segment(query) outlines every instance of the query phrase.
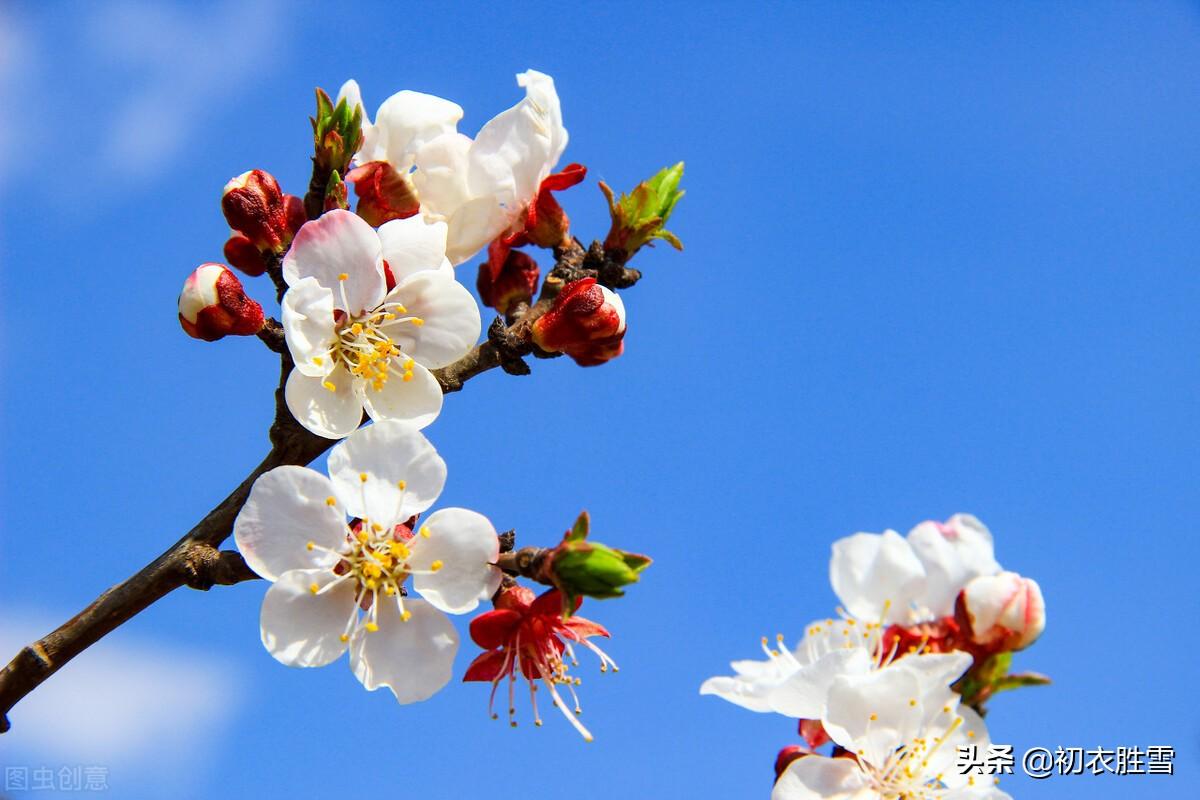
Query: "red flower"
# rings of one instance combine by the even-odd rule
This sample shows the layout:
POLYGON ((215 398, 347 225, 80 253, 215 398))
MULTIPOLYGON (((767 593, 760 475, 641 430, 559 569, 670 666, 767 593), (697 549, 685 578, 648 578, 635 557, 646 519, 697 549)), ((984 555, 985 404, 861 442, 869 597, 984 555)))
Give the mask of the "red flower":
MULTIPOLYGON (((593 737, 576 717, 581 711, 574 689, 582 680, 568 676, 564 653, 572 665, 577 665, 573 645, 579 644, 595 652, 601 660, 601 671, 605 673, 610 665, 616 672, 617 666, 606 654, 588 640, 592 636, 610 637, 608 631, 597 624, 573 615, 563 620, 563 601, 558 589, 549 590, 535 599, 532 591, 519 585, 501 591, 495 602, 495 609, 476 617, 470 624, 470 637, 486 651, 475 659, 467 669, 463 681, 487 681, 493 684, 488 708, 494 718, 499 717, 493 712, 496 689, 506 675, 509 680, 509 723, 516 726, 514 696, 517 669, 529 683, 535 725, 542 725, 536 702, 537 681, 541 681, 553 697, 554 703, 588 742, 593 737), (557 685, 566 685, 574 704, 573 715, 557 690, 557 685)), ((575 604, 576 610, 582 601, 581 597, 575 604)))

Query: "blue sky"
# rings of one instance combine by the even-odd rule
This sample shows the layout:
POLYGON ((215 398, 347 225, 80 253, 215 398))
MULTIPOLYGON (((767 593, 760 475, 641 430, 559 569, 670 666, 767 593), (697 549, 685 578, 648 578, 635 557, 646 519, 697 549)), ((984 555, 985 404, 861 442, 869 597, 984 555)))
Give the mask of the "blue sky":
POLYGON ((258 166, 298 193, 306 184, 311 88, 358 78, 370 109, 401 87, 433 92, 461 103, 469 132, 520 97, 512 75, 531 66, 555 76, 572 138, 565 159, 587 164, 590 181, 562 196, 579 236, 603 236, 607 219, 595 178, 626 189, 664 164, 687 161, 686 194, 672 226, 687 247, 638 255, 646 280, 625 295, 630 323, 625 356, 597 370, 540 361, 529 379, 489 373, 452 398, 428 433, 450 465, 444 504, 470 506, 529 543, 549 543, 586 507, 599 539, 651 553, 657 562, 624 601, 585 604, 585 614, 611 627, 619 676, 584 673, 584 714, 598 741, 585 746, 560 719, 512 730, 487 718, 484 686, 454 684, 425 704, 398 708, 387 693, 364 693, 344 663, 306 672, 278 666, 257 642, 262 583, 173 595, 78 659, 16 710, 0 748, 0 765, 107 764, 114 798, 308 796, 400 786, 412 797, 472 797, 504 789, 525 796, 765 798, 775 751, 795 738, 792 723, 695 695, 701 680, 754 653, 761 634, 795 635, 834 607, 826 566, 834 538, 972 511, 993 529, 1000 563, 1040 581, 1048 603, 1048 631, 1016 664, 1053 675, 1055 686, 997 698, 989 722, 993 738, 1017 747, 1175 745, 1176 777, 1011 778, 1002 785, 1016 797, 1186 797, 1200 789, 1200 732, 1187 691, 1197 681, 1195 492, 1200 168, 1200 8, 1187 3, 833 4, 533 4, 528 6, 271 3, 213 4, 6 4, 0 12, 0 98, 10 113, 0 132, 0 335, 3 532, 0 541, 0 639, 7 647, 45 632, 159 552, 216 503, 265 452, 275 358, 252 339, 200 344, 178 330, 174 301, 189 270, 221 255, 220 189, 228 177, 258 166), (360 760, 369 742, 381 765, 360 760))

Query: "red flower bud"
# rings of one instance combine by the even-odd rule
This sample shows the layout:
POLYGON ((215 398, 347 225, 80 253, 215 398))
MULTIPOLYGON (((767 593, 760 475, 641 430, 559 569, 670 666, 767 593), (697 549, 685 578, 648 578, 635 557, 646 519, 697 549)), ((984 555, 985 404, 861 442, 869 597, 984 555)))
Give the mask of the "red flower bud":
POLYGON ((391 220, 408 218, 419 212, 419 202, 411 182, 386 161, 375 161, 362 165, 347 173, 346 180, 353 184, 358 200, 355 212, 372 226, 377 227, 391 220))
POLYGON ((778 780, 786 770, 791 763, 803 757, 813 755, 810 751, 799 745, 789 745, 781 749, 777 755, 774 768, 775 772, 775 779, 778 780))
POLYGON ((626 328, 624 304, 618 295, 589 277, 577 280, 567 285, 556 298, 552 308, 534 322, 532 332, 534 343, 544 351, 566 353, 582 366, 598 365, 623 353, 623 338, 626 328))
POLYGON ((256 277, 264 273, 267 267, 267 263, 261 251, 248 239, 240 234, 233 234, 224 246, 224 256, 228 263, 250 277, 256 277))
POLYGON ((263 170, 251 170, 229 181, 224 188, 222 199, 222 210, 231 228, 245 237, 260 250, 281 253, 291 241, 296 220, 295 211, 281 190, 275 178, 263 170))
POLYGON ((187 278, 178 302, 180 324, 189 336, 207 341, 215 341, 227 335, 254 335, 264 326, 264 314, 260 304, 246 296, 241 283, 231 270, 222 264, 208 263, 200 266, 187 278))
POLYGON ((489 246, 489 261, 480 266, 477 282, 477 289, 484 304, 505 315, 520 302, 530 302, 537 289, 541 271, 533 258, 521 251, 509 249, 499 238, 489 246))
POLYGON ((1036 582, 1012 572, 1002 572, 995 575, 979 576, 969 581, 956 599, 956 616, 975 645, 997 652, 1021 650, 1033 643, 1043 632, 1046 620, 1044 600, 1040 588, 1036 582))

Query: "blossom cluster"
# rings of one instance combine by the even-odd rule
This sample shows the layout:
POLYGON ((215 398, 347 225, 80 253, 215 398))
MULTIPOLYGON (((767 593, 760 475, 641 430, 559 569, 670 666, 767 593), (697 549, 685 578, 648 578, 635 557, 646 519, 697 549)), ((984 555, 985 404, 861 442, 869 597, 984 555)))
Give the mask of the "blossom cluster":
POLYGON ((992 533, 974 516, 959 513, 946 522, 924 521, 903 537, 895 531, 855 534, 834 542, 829 574, 839 602, 838 617, 811 622, 797 645, 788 650, 781 634, 774 643, 762 639, 765 660, 733 661, 734 675, 710 678, 699 689, 755 712, 771 712, 795 719, 805 744, 785 747, 777 757, 774 800, 856 797, 1007 798, 981 770, 956 770, 955 756, 960 745, 986 746, 989 737, 980 713, 986 700, 999 690, 1046 682, 1040 675, 1007 673, 1012 652, 1032 645, 1045 627, 1045 605, 1037 582, 1003 570, 995 559, 992 533), (817 752, 825 744, 834 747, 831 756, 817 752))
MULTIPOLYGON (((531 308, 541 273, 524 246, 585 253, 570 233, 569 219, 553 194, 584 181, 587 169, 576 163, 554 172, 569 140, 551 76, 531 70, 516 76, 526 96, 470 137, 456 130, 464 110, 449 100, 413 91, 396 92, 368 116, 356 81, 347 81, 334 101, 317 89, 312 182, 305 197, 286 194, 272 174, 253 169, 226 183, 220 206, 232 232, 223 249, 230 265, 250 277, 268 274, 277 288, 281 320, 271 321, 224 264, 203 264, 188 278, 179 299, 179 323, 190 336, 212 342, 229 335, 260 335, 282 354, 287 375, 281 388, 288 416, 309 433, 333 441, 326 474, 299 464, 280 465, 256 478, 232 528, 236 544, 249 569, 271 583, 260 608, 261 643, 276 660, 293 667, 323 667, 347 654, 354 675, 368 691, 387 687, 401 704, 426 700, 450 682, 461 637, 449 615, 470 614, 486 601, 494 607, 470 623, 470 637, 482 650, 465 671, 464 680, 491 682, 490 711, 499 684, 509 681, 508 716, 515 726, 514 692, 518 676, 528 682, 535 724, 542 725, 535 697, 541 686, 584 739, 592 736, 578 719, 576 648, 594 651, 604 672, 617 666, 592 640, 609 632, 576 614, 584 597, 617 597, 651 561, 589 540, 586 513, 555 548, 525 548, 522 562, 486 516, 464 508, 432 509, 447 479, 447 466, 423 432, 442 410, 444 386, 436 372, 463 360, 479 345, 481 311, 455 268, 486 248, 477 283, 482 302, 509 317, 520 310, 526 353, 565 354, 582 366, 600 365, 622 354, 626 327, 625 305, 612 287, 597 282, 598 269, 569 280, 547 280, 535 308, 531 308), (539 597, 519 577, 547 586, 539 597), (351 211, 346 185, 353 185, 358 202, 351 211)), ((619 271, 632 254, 631 237, 670 238, 661 228, 680 193, 672 184, 669 195, 643 187, 638 197, 665 199, 611 211, 615 246, 596 245, 619 271)))

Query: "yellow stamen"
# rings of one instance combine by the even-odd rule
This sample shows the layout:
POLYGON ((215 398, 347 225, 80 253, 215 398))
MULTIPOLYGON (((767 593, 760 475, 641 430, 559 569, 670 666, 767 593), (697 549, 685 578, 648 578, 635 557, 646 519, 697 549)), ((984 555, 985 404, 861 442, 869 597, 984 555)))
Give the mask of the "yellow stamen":
POLYGON ((309 588, 311 593, 315 595, 318 593, 320 586, 316 583, 312 583, 309 588))
POLYGON ((343 272, 338 275, 338 279, 339 281, 343 281, 347 280, 349 276, 348 273, 343 272))
POLYGON ((412 612, 407 610, 402 613, 401 618, 402 622, 406 622, 410 620, 412 616, 412 612))
POLYGON ((321 384, 324 388, 332 392, 337 392, 337 387, 333 382, 329 381, 325 381, 321 384))
POLYGON ((406 489, 406 485, 407 485, 405 480, 399 480, 397 483, 397 487, 402 491, 406 489))
POLYGON ((368 477, 367 473, 363 472, 359 474, 360 481, 364 483, 367 481, 368 477))
POLYGON ((364 626, 368 632, 376 632, 379 630, 379 626, 373 622, 369 622, 364 626))
POLYGON ((444 564, 441 560, 434 560, 430 565, 430 569, 434 572, 436 572, 443 568, 444 564))
POLYGON ((335 497, 329 496, 325 501, 328 506, 334 506, 337 502, 335 497))

